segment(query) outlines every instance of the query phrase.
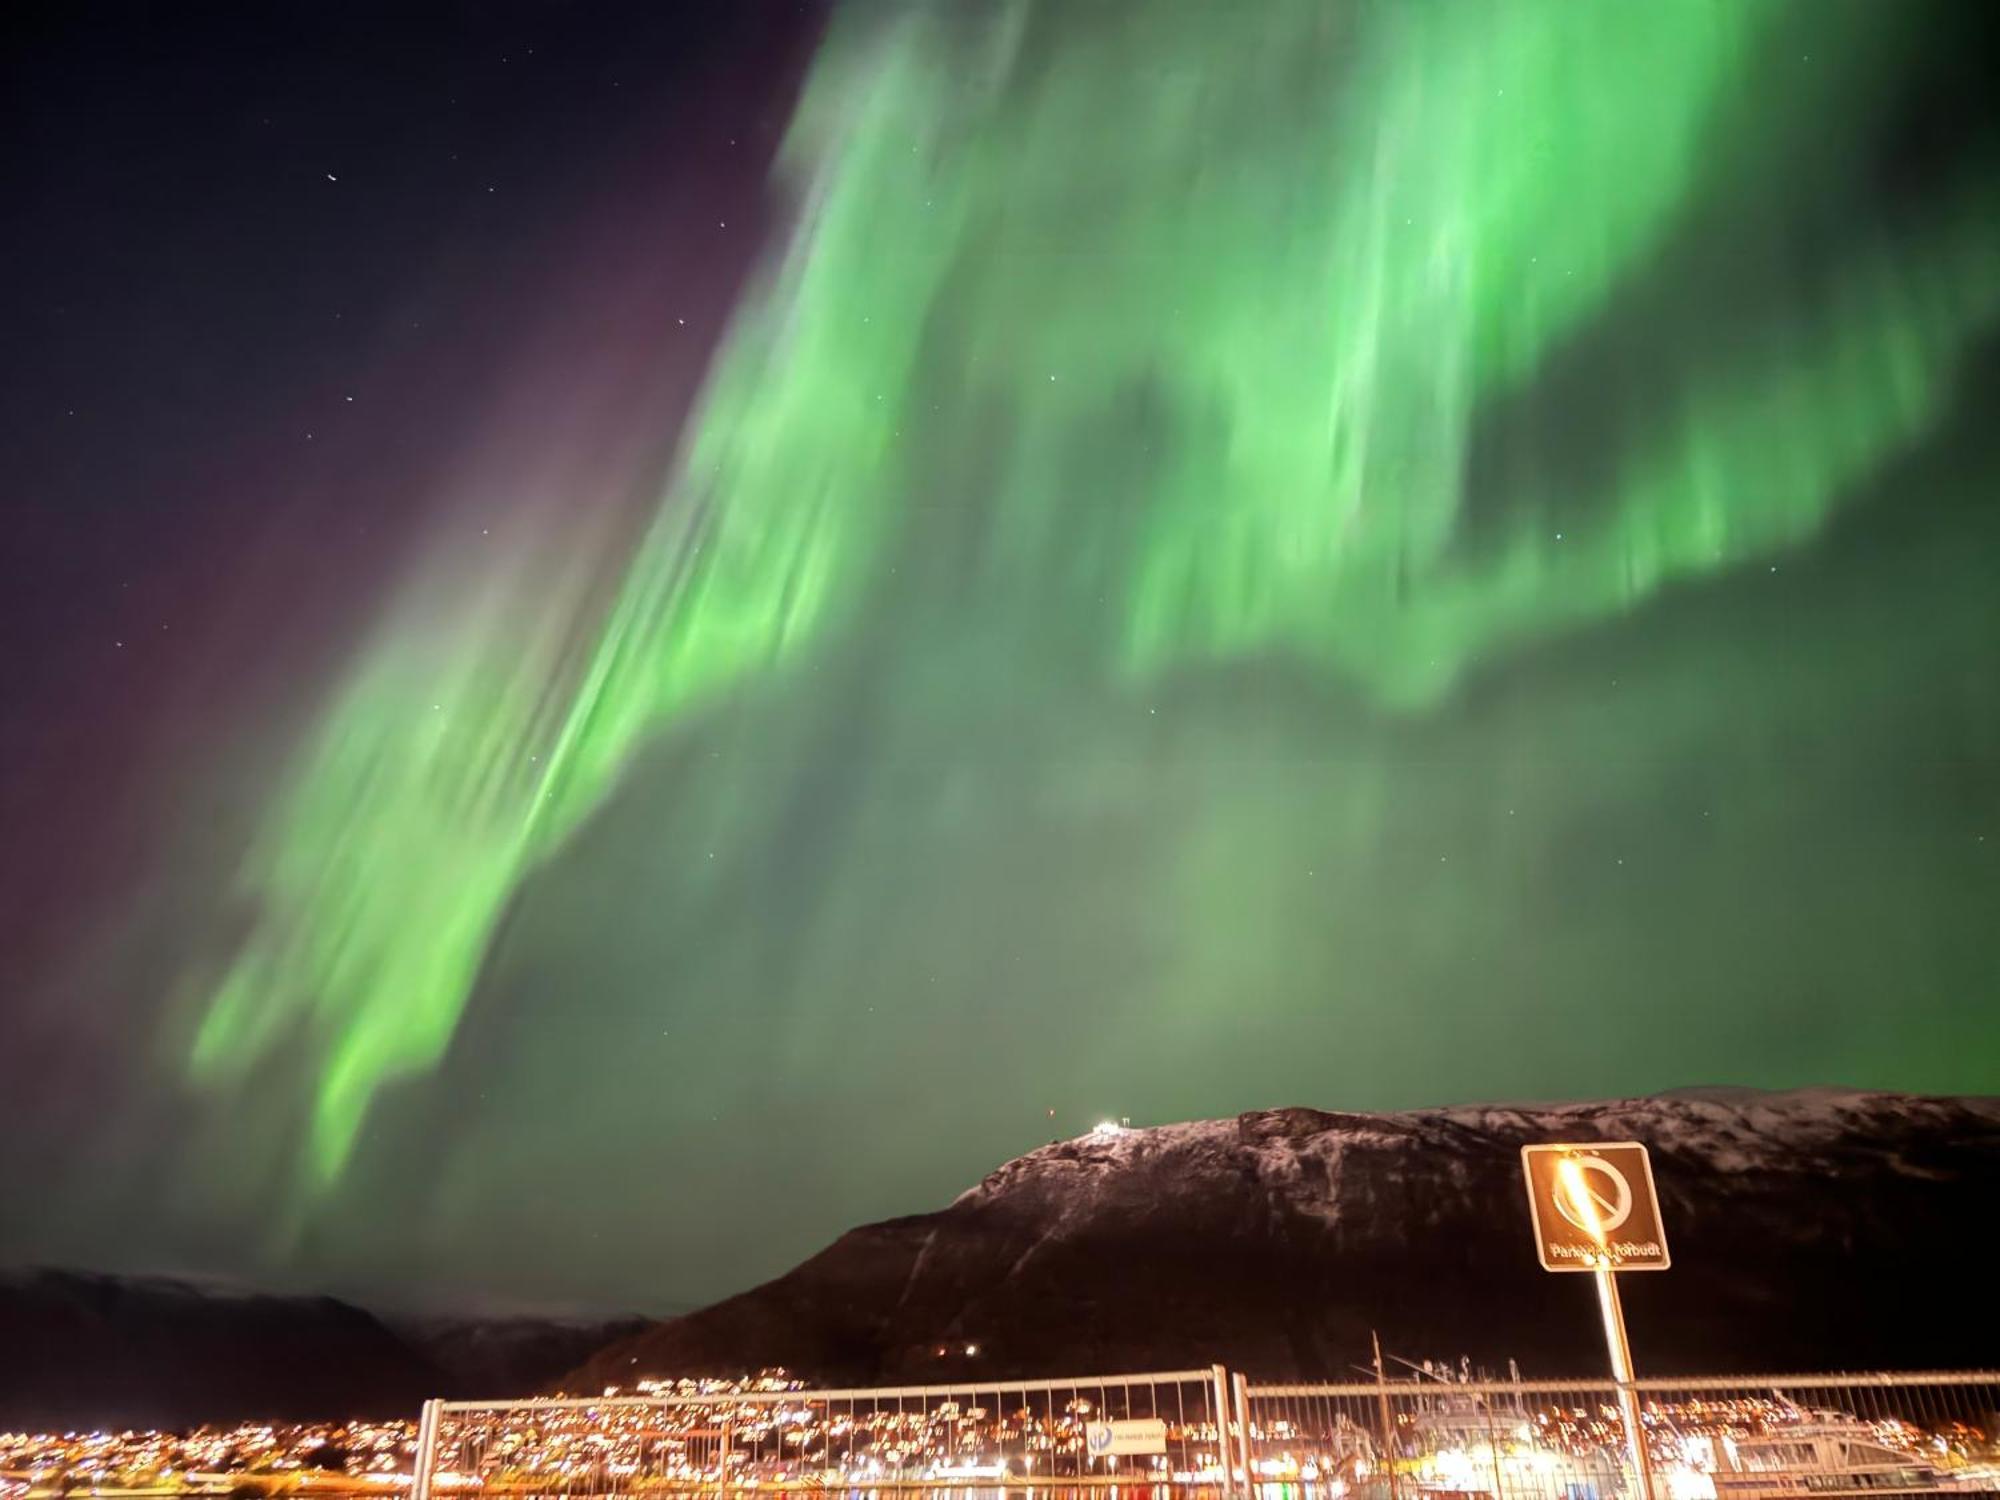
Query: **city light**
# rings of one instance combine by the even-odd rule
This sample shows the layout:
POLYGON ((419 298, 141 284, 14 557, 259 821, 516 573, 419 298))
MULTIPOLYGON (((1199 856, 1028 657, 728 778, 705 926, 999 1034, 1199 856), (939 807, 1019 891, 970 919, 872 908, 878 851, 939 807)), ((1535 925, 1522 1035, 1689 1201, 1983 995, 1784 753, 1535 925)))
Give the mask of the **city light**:
MULTIPOLYGON (((1087 1425, 1109 1414, 1081 1391, 1006 1395, 940 1391, 926 1399, 817 1396, 775 1370, 749 1381, 648 1381, 582 1404, 523 1403, 449 1412, 440 1431, 431 1480, 433 1492, 461 1495, 618 1494, 659 1486, 842 1487, 913 1481, 991 1484, 1088 1472, 1087 1425)), ((1469 1406, 1474 1431, 1426 1396, 1424 1408, 1398 1411, 1387 1451, 1366 1427, 1335 1416, 1309 1427, 1292 1416, 1250 1421, 1248 1467, 1260 1482, 1310 1485, 1329 1497, 1376 1492, 1392 1474, 1408 1496, 1479 1493, 1495 1500, 1560 1500, 1588 1491, 1607 1498, 1622 1492, 1623 1427, 1617 1405, 1600 1397, 1497 1409, 1469 1406)), ((0 1500, 81 1494, 398 1494, 413 1485, 417 1423, 354 1421, 288 1424, 252 1423, 180 1433, 145 1431, 0 1434, 0 1500)), ((1649 1464, 1669 1500, 1729 1500, 1743 1494, 1746 1449, 1781 1445, 1834 1423, 1908 1464, 1934 1466, 1943 1490, 1991 1488, 1997 1456, 1990 1433, 1958 1421, 1928 1432, 1901 1418, 1859 1419, 1810 1410, 1775 1394, 1650 1401, 1642 1417, 1649 1464)), ((1204 1412, 1167 1419, 1169 1454, 1150 1461, 1158 1482, 1214 1483, 1222 1434, 1204 1412)))

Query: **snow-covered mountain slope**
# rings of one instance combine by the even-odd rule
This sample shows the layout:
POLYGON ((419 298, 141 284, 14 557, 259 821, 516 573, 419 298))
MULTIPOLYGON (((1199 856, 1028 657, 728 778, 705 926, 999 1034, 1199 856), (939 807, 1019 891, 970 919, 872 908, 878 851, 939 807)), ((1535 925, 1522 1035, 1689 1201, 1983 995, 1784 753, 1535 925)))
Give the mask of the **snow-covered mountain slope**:
POLYGON ((1982 1258, 1958 1249, 2000 1191, 2000 1100, 1926 1098, 1825 1089, 1782 1094, 1708 1088, 1636 1100, 1535 1106, 1503 1104, 1368 1115, 1286 1109, 1060 1141, 1003 1165, 941 1211, 859 1228, 779 1280, 609 1347, 568 1381, 590 1390, 654 1375, 727 1372, 776 1365, 840 1380, 1177 1367, 1220 1359, 1258 1374, 1339 1375, 1366 1353, 1371 1328, 1404 1354, 1472 1357, 1550 1374, 1596 1373, 1604 1360, 1588 1280, 1542 1273, 1534 1258, 1517 1152, 1526 1141, 1636 1139, 1651 1146, 1675 1268, 1625 1279, 1627 1308, 1641 1364, 1655 1372, 1982 1362, 2000 1357, 2000 1311, 1982 1258))

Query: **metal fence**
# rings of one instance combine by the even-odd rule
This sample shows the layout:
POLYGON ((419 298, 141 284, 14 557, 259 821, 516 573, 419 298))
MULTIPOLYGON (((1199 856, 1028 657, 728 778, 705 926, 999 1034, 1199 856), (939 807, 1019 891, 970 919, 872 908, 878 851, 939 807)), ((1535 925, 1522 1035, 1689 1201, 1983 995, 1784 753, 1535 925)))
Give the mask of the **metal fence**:
POLYGON ((2000 1494, 2000 1372, 1766 1376, 1644 1381, 1481 1381, 1427 1378, 1329 1384, 1253 1384, 1216 1366, 1203 1370, 844 1390, 808 1390, 780 1383, 663 1385, 601 1398, 427 1403, 419 1429, 412 1500, 484 1495, 590 1497, 684 1490, 808 1489, 821 1491, 1124 1488, 1153 1494, 1210 1490, 1229 1500, 1817 1500, 1833 1495, 1944 1497, 2000 1494), (1638 1412, 1638 1443, 1630 1441, 1625 1411, 1638 1412))
POLYGON ((1712 1500, 1823 1500, 1830 1494, 1938 1496, 2000 1493, 2000 1372, 1863 1375, 1783 1375, 1634 1381, 1625 1393, 1613 1382, 1399 1380, 1341 1384, 1237 1385, 1236 1467, 1254 1489, 1275 1486, 1362 1500, 1712 1500), (1630 1444, 1621 1398, 1629 1394, 1638 1409, 1641 1442, 1630 1444))
POLYGON ((419 1429, 413 1500, 484 1494, 583 1497, 685 1489, 801 1489, 824 1490, 1134 1487, 1221 1488, 1233 1479, 1227 1459, 1228 1378, 1220 1366, 1204 1370, 846 1390, 808 1390, 767 1383, 761 1388, 687 1383, 595 1399, 426 1403, 419 1429), (1165 1451, 1142 1454, 1115 1452, 1135 1432, 1165 1451))

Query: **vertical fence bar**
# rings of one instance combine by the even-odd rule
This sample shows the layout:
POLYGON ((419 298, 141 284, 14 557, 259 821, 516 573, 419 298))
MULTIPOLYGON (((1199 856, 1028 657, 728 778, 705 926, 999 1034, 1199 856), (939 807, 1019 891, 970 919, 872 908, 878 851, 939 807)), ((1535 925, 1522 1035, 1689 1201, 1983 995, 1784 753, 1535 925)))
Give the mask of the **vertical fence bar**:
POLYGON ((434 1461, 441 1402, 436 1399, 425 1400, 421 1409, 415 1452, 413 1457, 412 1500, 431 1500, 431 1480, 434 1461))
POLYGON ((1245 1495, 1254 1496, 1256 1492, 1255 1470, 1252 1459, 1250 1408, 1247 1391, 1247 1379, 1240 1371, 1233 1375, 1234 1404, 1238 1426, 1238 1448, 1245 1495))
POLYGON ((1377 1333, 1371 1330, 1371 1342, 1382 1439, 1381 1457, 1387 1473, 1390 1500, 1399 1500, 1396 1455, 1389 1391, 1379 1337, 1377 1333))
POLYGON ((1224 1500, 1232 1500, 1236 1493, 1233 1481, 1232 1465, 1228 1450, 1228 1377, 1224 1366, 1219 1363, 1212 1366, 1212 1379, 1213 1391, 1211 1403, 1217 1438, 1217 1461, 1220 1472, 1220 1486, 1224 1500))

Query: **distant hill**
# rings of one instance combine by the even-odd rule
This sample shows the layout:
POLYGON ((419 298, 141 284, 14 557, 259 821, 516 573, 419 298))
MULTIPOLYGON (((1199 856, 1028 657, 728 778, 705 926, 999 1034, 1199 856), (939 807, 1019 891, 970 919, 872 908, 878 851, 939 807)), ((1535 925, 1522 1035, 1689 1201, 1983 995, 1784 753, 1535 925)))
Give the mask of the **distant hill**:
POLYGON ((1623 1280, 1641 1373, 1991 1364, 2000 1352, 2000 1306, 1985 1259, 1969 1244, 2000 1191, 2000 1102, 1819 1090, 1780 1094, 1718 1088, 1626 1101, 1539 1106, 1499 1105, 1368 1115, 1286 1109, 1058 1142, 1002 1166, 943 1210, 855 1229, 783 1277, 709 1308, 656 1325, 599 1353, 563 1384, 591 1391, 649 1376, 734 1373, 780 1364, 813 1378, 861 1381, 1186 1367, 1219 1359, 1261 1376, 1339 1376, 1366 1355, 1371 1328, 1405 1354, 1519 1363, 1531 1374, 1600 1374, 1605 1358, 1588 1279, 1541 1272, 1534 1258, 1518 1155, 1523 1142, 1633 1138, 1651 1145, 1675 1268, 1623 1280))
POLYGON ((426 1396, 529 1392, 636 1323, 571 1323, 528 1319, 412 1321, 393 1327, 365 1310, 333 1298, 270 1295, 182 1280, 40 1269, 0 1273, 0 1429, 190 1425, 241 1420, 367 1416, 415 1416, 426 1396))
POLYGON ((520 1317, 498 1318, 385 1317, 383 1321, 445 1373, 446 1385, 439 1390, 469 1397, 530 1394, 610 1343, 651 1326, 647 1320, 636 1317, 612 1321, 520 1317))

